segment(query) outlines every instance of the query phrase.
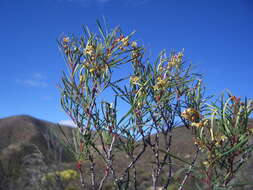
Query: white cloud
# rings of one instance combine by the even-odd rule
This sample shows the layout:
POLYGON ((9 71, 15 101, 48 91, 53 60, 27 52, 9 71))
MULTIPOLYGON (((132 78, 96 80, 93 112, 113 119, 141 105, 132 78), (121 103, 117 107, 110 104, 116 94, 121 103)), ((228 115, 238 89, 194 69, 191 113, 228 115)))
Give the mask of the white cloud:
POLYGON ((33 87, 46 87, 49 85, 47 83, 42 81, 31 80, 27 79, 29 80, 19 80, 20 82, 28 86, 33 87))
POLYGON ((42 87, 44 88, 48 86, 47 81, 46 83, 47 76, 43 74, 39 73, 35 73, 28 79, 19 79, 21 78, 16 79, 16 82, 19 84, 30 87, 42 87))
POLYGON ((50 96, 44 96, 43 95, 42 100, 47 101, 53 100, 52 99, 52 97, 50 96))
POLYGON ((58 122, 60 125, 65 125, 73 127, 77 127, 75 123, 71 120, 62 120, 58 122))
POLYGON ((40 80, 46 80, 47 78, 48 77, 44 74, 38 73, 34 73, 33 76, 35 79, 40 80))

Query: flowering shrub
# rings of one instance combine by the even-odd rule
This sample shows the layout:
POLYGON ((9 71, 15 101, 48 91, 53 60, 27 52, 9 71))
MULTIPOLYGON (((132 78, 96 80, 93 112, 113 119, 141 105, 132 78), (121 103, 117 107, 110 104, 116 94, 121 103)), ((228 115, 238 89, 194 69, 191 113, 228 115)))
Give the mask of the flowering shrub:
POLYGON ((74 170, 67 169, 69 170, 65 170, 58 172, 60 171, 56 172, 53 172, 49 173, 43 177, 43 180, 47 180, 54 181, 56 176, 59 176, 62 180, 67 181, 72 180, 78 177, 78 175, 76 171, 74 170))
MULTIPOLYGON (((248 120, 249 116, 252 112, 252 101, 246 99, 243 101, 229 93, 229 97, 225 100, 222 98, 220 102, 220 106, 213 104, 208 106, 208 111, 205 118, 196 123, 192 122, 191 124, 195 129, 195 143, 201 151, 205 153, 205 159, 203 162, 204 167, 202 171, 205 177, 205 181, 210 188, 214 188, 216 186, 220 186, 227 187, 230 181, 235 177, 237 172, 249 157, 253 147, 253 145, 248 143, 253 130, 248 127, 248 120)), ((184 117, 190 120, 186 114, 184 117)))
POLYGON ((103 189, 105 181, 110 177, 113 181, 114 189, 138 189, 138 182, 136 165, 149 147, 151 151, 151 170, 153 189, 157 189, 158 185, 166 189, 173 184, 173 163, 175 159, 188 164, 189 167, 180 185, 176 185, 178 189, 182 189, 191 173, 198 169, 202 172, 203 188, 229 187, 231 181, 252 150, 252 145, 248 145, 248 140, 253 131, 247 127, 249 117, 252 111, 252 102, 248 100, 242 102, 231 94, 227 100, 221 100, 221 107, 214 104, 208 105, 209 98, 205 97, 200 75, 192 72, 192 66, 184 61, 184 51, 173 52, 168 56, 163 50, 154 62, 145 56, 144 48, 132 39, 133 33, 125 36, 118 27, 112 30, 104 29, 98 21, 99 34, 92 33, 87 27, 85 31, 85 35, 79 38, 65 36, 60 39, 59 44, 64 54, 68 69, 68 74, 63 73, 61 91, 61 104, 65 111, 77 126, 73 140, 66 138, 66 145, 75 156, 82 186, 85 188, 85 179, 89 180, 93 190, 103 189), (182 124, 190 130, 194 139, 196 153, 191 163, 185 161, 174 154, 171 149, 174 128, 182 126, 182 124), (125 163, 119 170, 115 168, 116 156, 118 151, 124 152, 126 156, 125 163), (114 74, 120 71, 125 64, 131 64, 132 71, 130 75, 120 77, 116 79, 114 74), (97 159, 102 159, 105 168, 99 172, 95 165, 97 159), (114 98, 113 103, 107 101, 104 94, 108 90, 114 98), (166 179, 162 184, 158 181, 164 171, 168 172, 166 179), (125 113, 118 113, 118 107, 123 103, 129 105, 124 107, 125 113), (90 173, 85 172, 83 166, 85 162, 90 164, 90 173), (198 165, 199 151, 204 155, 202 164, 198 165), (161 145, 162 138, 166 144, 161 145), (88 179, 85 175, 89 175, 88 179))
POLYGON ((58 171, 54 172, 50 172, 44 175, 41 179, 41 188, 44 189, 70 189, 75 187, 71 186, 70 185, 71 181, 72 182, 79 177, 77 172, 74 170, 68 169, 66 170, 58 171))

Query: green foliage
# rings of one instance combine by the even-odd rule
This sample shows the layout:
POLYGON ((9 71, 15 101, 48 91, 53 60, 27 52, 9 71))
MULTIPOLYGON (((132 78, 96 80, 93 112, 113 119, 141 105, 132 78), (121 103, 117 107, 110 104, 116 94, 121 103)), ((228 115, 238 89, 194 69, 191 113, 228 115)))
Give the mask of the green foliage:
MULTIPOLYGON (((194 135, 195 143, 204 155, 204 159, 201 171, 209 188, 232 188, 230 183, 235 177, 239 170, 245 163, 249 157, 252 151, 253 145, 249 143, 249 140, 252 136, 252 130, 248 126, 248 119, 253 110, 252 101, 246 98, 243 102, 241 99, 234 96, 230 93, 228 93, 228 98, 224 100, 224 96, 222 96, 218 105, 214 103, 208 104, 202 118, 198 118, 198 120, 194 120, 191 116, 199 113, 195 110, 186 110, 182 115, 185 119, 189 121, 194 130, 193 135, 194 135)), ((200 92, 200 86, 195 90, 200 92)))

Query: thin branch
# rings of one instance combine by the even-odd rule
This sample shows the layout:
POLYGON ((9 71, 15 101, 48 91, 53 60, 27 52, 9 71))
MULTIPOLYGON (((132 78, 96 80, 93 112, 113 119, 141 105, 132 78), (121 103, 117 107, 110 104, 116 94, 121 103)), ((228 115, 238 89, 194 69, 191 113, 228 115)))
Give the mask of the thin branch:
POLYGON ((192 168, 196 161, 198 156, 199 150, 198 146, 194 157, 192 161, 190 166, 189 167, 188 171, 185 176, 178 189, 178 190, 182 190, 183 188, 183 187, 187 181, 187 180, 192 172, 192 168))

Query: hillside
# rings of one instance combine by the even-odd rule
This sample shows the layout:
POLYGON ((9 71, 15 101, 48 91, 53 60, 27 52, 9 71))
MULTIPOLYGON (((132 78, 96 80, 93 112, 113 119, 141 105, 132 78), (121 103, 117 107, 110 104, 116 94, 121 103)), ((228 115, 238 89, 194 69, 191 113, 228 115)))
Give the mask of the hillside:
MULTIPOLYGON (((0 119, 0 190, 11 190, 17 189, 17 185, 22 189, 21 185, 17 181, 22 179, 20 177, 24 175, 23 165, 25 161, 24 158, 30 155, 37 155, 33 153, 39 153, 41 156, 41 161, 40 158, 36 159, 28 165, 32 166, 34 171, 38 170, 37 166, 42 167, 38 164, 40 161, 43 166, 51 166, 58 162, 66 163, 70 163, 74 160, 69 153, 59 141, 58 141, 54 131, 56 131, 58 125, 26 115, 19 115, 21 116, 16 116, 5 118, 0 119)), ((67 134, 71 132, 71 127, 62 127, 67 134)))
MULTIPOLYGON (((11 184, 10 180, 14 181, 19 179, 22 174, 23 176, 22 169, 23 158, 35 151, 41 152, 46 166, 52 169, 58 162, 57 168, 70 168, 75 169, 73 159, 69 153, 59 141, 62 137, 62 136, 56 124, 25 115, 19 115, 21 116, 16 116, 0 119, 0 190, 11 190, 16 188, 11 187, 11 185, 6 189, 6 183, 11 184), (35 150, 33 144, 37 146, 39 150, 35 150), (8 179, 5 177, 9 175, 8 179)), ((173 130, 173 141, 172 152, 176 155, 186 160, 190 161, 193 156, 194 149, 192 137, 189 130, 184 127, 181 127, 173 130)), ((143 182, 139 186, 140 189, 146 190, 151 184, 152 176, 147 172, 152 168, 150 163, 154 160, 151 158, 152 152, 150 148, 148 148, 143 156, 137 163, 137 169, 140 173, 136 176, 143 182)), ((253 160, 252 156, 245 168, 240 174, 240 179, 243 181, 249 181, 253 180, 253 160)), ((115 156, 116 161, 115 166, 117 172, 121 172, 122 170, 129 160, 120 150, 115 156)), ((101 160, 95 159, 96 164, 94 169, 100 172, 103 165, 101 160)), ((177 161, 177 166, 173 166, 173 173, 177 173, 183 164, 177 161)), ((67 135, 71 136, 73 128, 64 126, 63 129, 67 135)), ((253 120, 250 120, 249 125, 253 127, 253 120)), ((163 173, 161 180, 165 179, 165 173, 163 173)), ((111 186, 108 183, 107 188, 109 190, 111 186)), ((161 145, 163 145, 165 141, 161 140, 161 145)), ((84 165, 88 168, 88 163, 84 165)), ((73 183, 77 184, 78 180, 73 183)))
MULTIPOLYGON (((46 160, 50 162, 50 155, 48 155, 49 151, 56 148, 60 148, 61 145, 58 143, 52 133, 52 131, 56 131, 57 125, 53 123, 35 118, 27 115, 19 115, 21 116, 16 116, 0 119, 0 156, 11 154, 13 150, 19 151, 23 151, 19 148, 27 144, 34 144, 38 146, 40 150, 43 154, 47 155, 46 160)), ((63 161, 71 161, 67 154, 63 154, 63 161)), ((68 133, 72 132, 70 127, 64 127, 64 130, 68 133)))

